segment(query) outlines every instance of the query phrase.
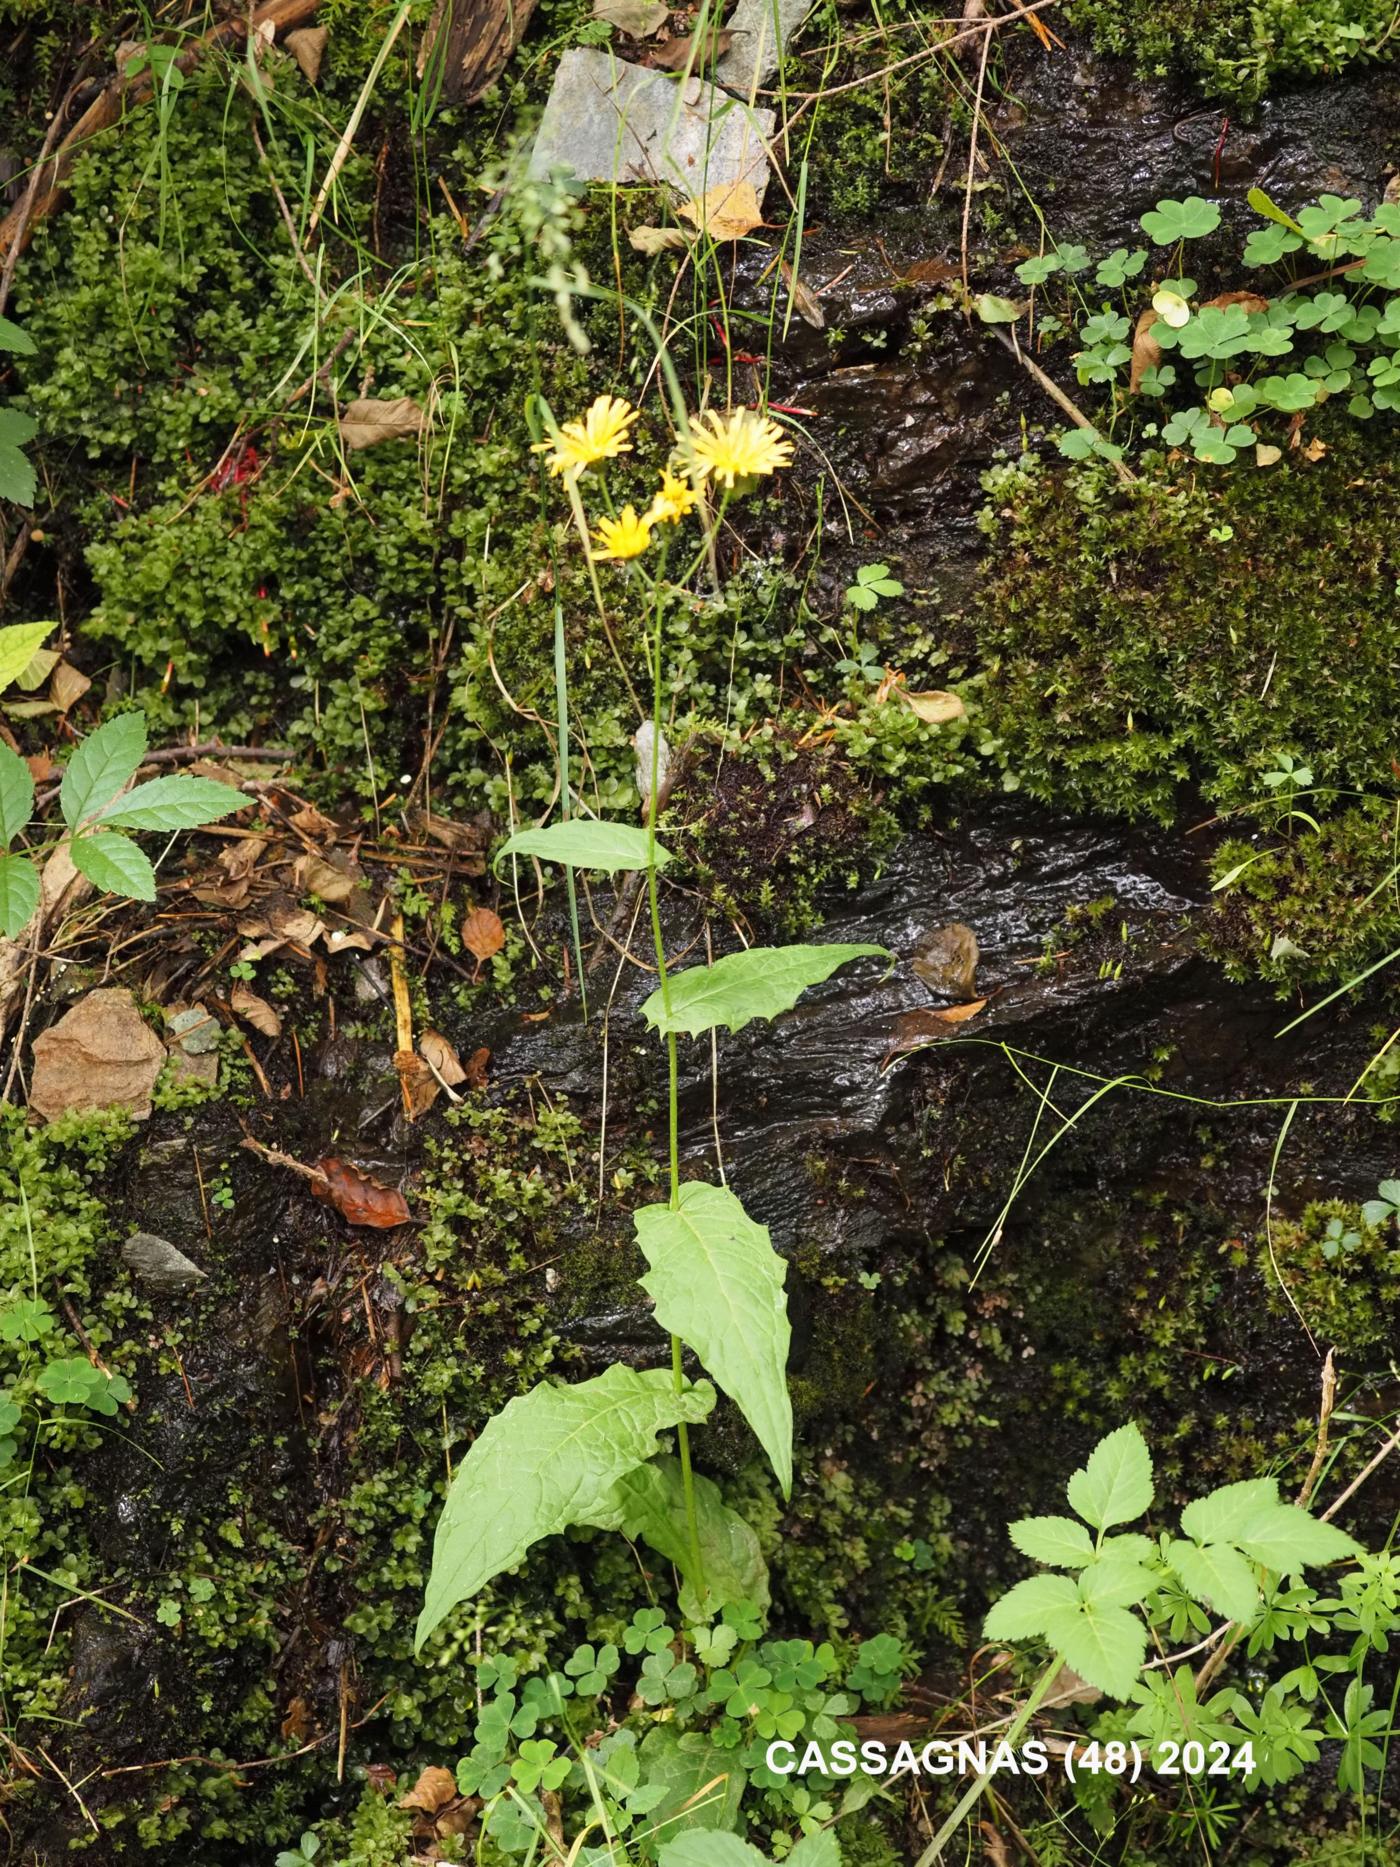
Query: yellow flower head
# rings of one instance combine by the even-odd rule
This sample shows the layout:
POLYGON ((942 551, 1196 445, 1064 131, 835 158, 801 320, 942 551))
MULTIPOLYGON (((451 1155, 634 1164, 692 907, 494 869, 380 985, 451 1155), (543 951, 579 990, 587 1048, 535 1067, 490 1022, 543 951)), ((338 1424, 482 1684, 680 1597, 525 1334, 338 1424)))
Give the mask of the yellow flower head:
MULTIPOLYGON (((547 462, 550 472, 573 482, 584 470, 632 449, 628 431, 639 415, 625 400, 602 394, 593 403, 581 420, 565 422, 547 462)), ((549 443, 542 443, 541 450, 548 448, 549 443)))
POLYGON ((692 510, 697 502, 695 492, 686 480, 668 468, 663 471, 661 485, 646 516, 646 522, 653 524, 661 522, 676 523, 692 510))
POLYGON ((639 516, 631 504, 626 504, 617 519, 605 517, 599 519, 595 535, 596 548, 589 555, 594 560, 624 561, 637 557, 649 547, 652 539, 651 515, 639 516))
POLYGON ((740 407, 723 416, 712 410, 690 421, 691 439, 699 470, 732 489, 738 480, 767 475, 791 463, 792 445, 775 423, 759 413, 740 407))

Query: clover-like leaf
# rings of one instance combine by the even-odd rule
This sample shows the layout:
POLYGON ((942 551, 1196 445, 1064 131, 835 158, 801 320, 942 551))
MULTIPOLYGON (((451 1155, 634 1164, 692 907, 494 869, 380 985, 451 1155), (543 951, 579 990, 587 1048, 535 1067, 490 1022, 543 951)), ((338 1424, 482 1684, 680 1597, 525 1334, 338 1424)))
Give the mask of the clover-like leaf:
POLYGON ((1219 228, 1221 216, 1219 206, 1195 194, 1180 200, 1166 198, 1158 201, 1154 209, 1142 215, 1140 225, 1157 246, 1167 246, 1182 240, 1204 237, 1219 228))

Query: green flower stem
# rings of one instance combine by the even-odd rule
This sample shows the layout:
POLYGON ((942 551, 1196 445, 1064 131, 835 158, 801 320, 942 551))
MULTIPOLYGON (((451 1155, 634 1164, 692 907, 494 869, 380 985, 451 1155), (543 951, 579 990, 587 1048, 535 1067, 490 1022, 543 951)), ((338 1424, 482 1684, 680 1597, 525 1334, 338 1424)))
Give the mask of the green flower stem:
MULTIPOLYGON (((670 993, 660 912, 656 860, 656 831, 659 803, 662 690, 663 607, 666 542, 663 536, 661 564, 654 583, 654 635, 651 647, 653 690, 651 765, 647 818, 648 844, 647 886, 655 955, 663 1001, 669 1020, 670 993)), ((699 1595, 706 1593, 687 1426, 680 1421, 677 1431, 689 1544, 699 1595)), ((670 1205, 677 1209, 680 1199, 677 1039, 673 1030, 667 1034, 670 1205)), ((679 1336, 670 1335, 674 1386, 678 1395, 683 1390, 682 1345, 679 1336)))
MULTIPOLYGON (((991 1784, 991 1774, 977 1776, 916 1862, 914 1867, 930 1867, 941 1858, 944 1849, 991 1784)), ((1055 1654, 1007 1732, 1004 1740, 1007 1745, 1014 1746, 1047 1693, 1063 1664, 1061 1656, 1055 1654)))

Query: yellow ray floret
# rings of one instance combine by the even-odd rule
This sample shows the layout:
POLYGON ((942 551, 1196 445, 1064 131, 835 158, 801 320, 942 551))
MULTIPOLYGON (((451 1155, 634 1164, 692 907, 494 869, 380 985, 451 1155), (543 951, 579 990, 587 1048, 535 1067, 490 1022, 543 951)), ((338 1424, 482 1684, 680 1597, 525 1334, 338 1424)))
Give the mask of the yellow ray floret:
POLYGON ((646 515, 646 522, 653 524, 661 522, 676 523, 694 509, 696 502, 695 492, 686 480, 668 468, 663 471, 661 484, 646 515))
MULTIPOLYGON (((628 431, 639 415, 624 399, 601 394, 581 419, 563 423, 547 461, 550 472, 573 482, 586 469, 631 450, 628 431)), ((550 443, 541 443, 539 452, 549 449, 550 443)))
POLYGON ((593 560, 625 561, 637 557, 648 548, 652 540, 652 529, 649 515, 639 516, 631 504, 626 504, 616 519, 605 517, 599 519, 595 533, 595 549, 589 554, 593 560))
POLYGON ((791 463, 792 444, 772 420, 746 408, 737 408, 722 416, 712 409, 691 421, 691 440, 699 471, 732 489, 738 480, 767 475, 791 463))

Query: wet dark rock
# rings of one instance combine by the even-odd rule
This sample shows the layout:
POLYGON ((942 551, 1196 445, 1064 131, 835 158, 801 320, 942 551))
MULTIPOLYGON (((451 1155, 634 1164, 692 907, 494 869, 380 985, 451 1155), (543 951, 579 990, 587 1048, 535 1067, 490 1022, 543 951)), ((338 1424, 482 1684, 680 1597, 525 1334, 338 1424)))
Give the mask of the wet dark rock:
POLYGON ((152 1233, 136 1232, 122 1246, 122 1258, 140 1282, 158 1293, 171 1294, 192 1289, 207 1278, 207 1273, 167 1240, 152 1233))

